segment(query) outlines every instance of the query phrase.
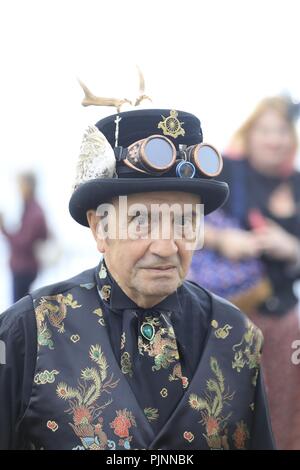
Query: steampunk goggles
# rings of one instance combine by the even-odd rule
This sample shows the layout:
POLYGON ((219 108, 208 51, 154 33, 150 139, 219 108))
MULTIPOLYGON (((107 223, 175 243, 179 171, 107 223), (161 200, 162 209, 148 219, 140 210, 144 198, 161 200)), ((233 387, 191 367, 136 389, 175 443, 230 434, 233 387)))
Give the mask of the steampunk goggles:
POLYGON ((223 164, 222 156, 212 145, 204 143, 196 144, 191 146, 179 145, 179 150, 177 150, 171 140, 161 135, 153 135, 149 137, 138 141, 130 145, 127 149, 120 147, 115 147, 115 154, 118 161, 122 161, 128 168, 144 173, 154 175, 158 175, 171 171, 175 171, 177 177, 184 177, 193 178, 197 172, 202 176, 211 178, 219 175, 222 170, 223 164))

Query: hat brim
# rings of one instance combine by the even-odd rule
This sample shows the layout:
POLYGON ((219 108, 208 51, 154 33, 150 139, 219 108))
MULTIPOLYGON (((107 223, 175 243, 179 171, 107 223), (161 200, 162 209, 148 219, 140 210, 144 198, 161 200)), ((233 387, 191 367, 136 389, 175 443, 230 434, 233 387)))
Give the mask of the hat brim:
POLYGON ((225 203, 229 195, 229 188, 227 183, 214 180, 178 178, 174 177, 162 177, 158 178, 123 178, 115 179, 111 178, 103 179, 95 179, 82 184, 74 192, 71 197, 69 205, 69 210, 71 215, 75 221, 84 226, 88 226, 86 212, 91 209, 96 209, 101 203, 109 201, 112 197, 137 193, 160 191, 180 191, 199 195, 204 206, 204 214, 206 215, 220 207, 225 203))

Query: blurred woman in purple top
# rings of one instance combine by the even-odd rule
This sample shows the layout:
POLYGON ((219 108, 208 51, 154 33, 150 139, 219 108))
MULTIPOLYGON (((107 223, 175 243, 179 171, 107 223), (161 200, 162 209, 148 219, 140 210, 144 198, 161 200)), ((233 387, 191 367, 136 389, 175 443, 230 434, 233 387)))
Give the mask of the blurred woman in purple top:
POLYGON ((0 215, 0 228, 9 245, 10 251, 10 268, 12 273, 13 291, 13 301, 15 302, 27 294, 31 285, 37 276, 39 265, 35 250, 36 242, 47 239, 47 229, 45 217, 42 209, 38 203, 35 196, 36 180, 35 175, 31 173, 23 173, 18 176, 19 189, 23 200, 24 206, 20 226, 18 230, 14 232, 8 232, 0 215))

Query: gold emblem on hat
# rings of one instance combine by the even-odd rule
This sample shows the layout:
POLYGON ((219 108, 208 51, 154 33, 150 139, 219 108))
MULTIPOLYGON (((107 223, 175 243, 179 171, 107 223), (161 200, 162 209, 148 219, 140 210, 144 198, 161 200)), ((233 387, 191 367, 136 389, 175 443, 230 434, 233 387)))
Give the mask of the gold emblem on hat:
POLYGON ((159 122, 158 127, 158 128, 163 130, 163 134, 166 135, 176 138, 180 135, 184 136, 185 135, 185 131, 181 126, 185 122, 181 122, 177 119, 178 113, 175 109, 170 111, 170 116, 166 117, 162 116, 163 120, 159 122))

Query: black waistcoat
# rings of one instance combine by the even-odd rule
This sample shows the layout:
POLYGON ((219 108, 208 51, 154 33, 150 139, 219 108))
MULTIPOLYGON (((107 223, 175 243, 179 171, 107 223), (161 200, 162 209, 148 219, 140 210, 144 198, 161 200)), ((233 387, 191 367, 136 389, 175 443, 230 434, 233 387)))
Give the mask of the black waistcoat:
MULTIPOLYGON (((27 428, 27 437, 33 448, 56 449, 207 449, 244 449, 250 446, 255 408, 255 396, 262 339, 260 331, 232 305, 211 294, 212 308, 212 319, 205 346, 194 375, 170 417, 158 433, 154 431, 131 388, 113 353, 103 315, 107 305, 99 293, 94 278, 90 273, 83 283, 74 284, 64 291, 58 291, 55 286, 38 291, 33 295, 38 337, 38 351, 31 398, 21 424, 27 428)), ((162 406, 168 399, 168 383, 161 383, 162 406)))

